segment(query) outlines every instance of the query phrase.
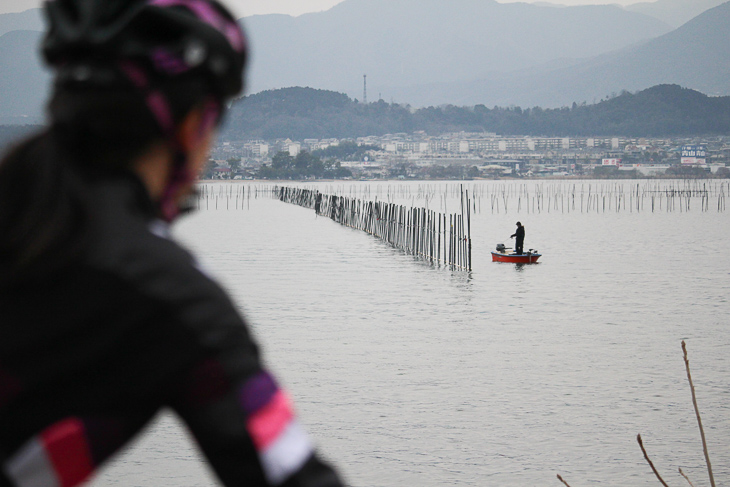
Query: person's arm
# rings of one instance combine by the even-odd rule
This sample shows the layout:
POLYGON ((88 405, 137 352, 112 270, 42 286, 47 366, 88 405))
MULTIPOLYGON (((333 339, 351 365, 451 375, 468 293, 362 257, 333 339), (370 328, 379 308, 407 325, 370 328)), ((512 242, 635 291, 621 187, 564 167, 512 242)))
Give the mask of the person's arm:
POLYGON ((218 360, 212 359, 198 365, 188 379, 184 398, 174 407, 188 425, 214 470, 225 485, 276 486, 338 487, 342 485, 335 472, 317 457, 313 445, 294 415, 290 400, 270 374, 262 370, 246 377, 233 375, 218 360))
POLYGON ((141 289, 160 304, 159 315, 175 323, 164 341, 171 348, 162 356, 176 356, 176 364, 167 364, 174 371, 164 379, 171 387, 165 394, 165 405, 174 409, 187 425, 220 480, 227 486, 338 487, 342 484, 332 469, 319 460, 310 441, 294 415, 289 399, 271 375, 263 367, 258 348, 241 316, 227 294, 195 264, 189 254, 167 240, 154 238, 148 245, 154 258, 137 265, 135 270, 141 289))
POLYGON ((343 485, 335 472, 317 457, 313 445, 294 414, 290 399, 271 375, 262 368, 257 347, 249 335, 246 326, 227 299, 218 299, 210 305, 218 307, 209 317, 214 323, 204 327, 200 338, 204 351, 202 359, 182 378, 178 395, 171 405, 187 424, 206 457, 224 485, 307 487, 338 487, 343 485))

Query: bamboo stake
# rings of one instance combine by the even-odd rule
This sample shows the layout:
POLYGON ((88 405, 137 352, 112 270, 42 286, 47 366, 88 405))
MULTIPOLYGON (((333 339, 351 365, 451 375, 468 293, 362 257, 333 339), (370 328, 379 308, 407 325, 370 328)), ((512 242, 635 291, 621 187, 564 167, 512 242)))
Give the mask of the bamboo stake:
POLYGON ((557 477, 566 487, 570 487, 570 485, 562 478, 560 474, 558 474, 557 477))
POLYGON ((690 480, 684 473, 680 466, 679 470, 679 473, 683 476, 688 483, 689 483, 690 487, 694 487, 694 486, 690 480))
POLYGON ((682 342, 682 347, 686 369, 691 391, 693 403, 700 431, 703 447, 703 451, 705 456, 710 482, 712 487, 715 487, 715 483, 710 460, 704 431, 702 424, 701 418, 697 403, 695 390, 691 376, 687 351, 684 339, 682 342))
POLYGON ((641 435, 637 435, 637 440, 643 453, 644 457, 650 466, 655 475, 664 487, 669 487, 659 474, 650 458, 649 457, 644 447, 642 440, 641 435))
POLYGON ((440 268, 441 250, 441 215, 439 212, 438 219, 438 239, 437 260, 437 264, 440 268))

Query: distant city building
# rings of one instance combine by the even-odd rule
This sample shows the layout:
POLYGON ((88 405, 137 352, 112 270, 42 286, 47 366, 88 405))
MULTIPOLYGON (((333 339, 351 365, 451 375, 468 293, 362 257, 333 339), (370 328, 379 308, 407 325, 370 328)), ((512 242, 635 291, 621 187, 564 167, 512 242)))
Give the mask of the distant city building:
MULTIPOLYGON (((730 163, 730 137, 686 138, 655 138, 504 136, 486 132, 459 132, 434 135, 422 131, 411 133, 401 133, 362 137, 355 139, 307 139, 300 141, 288 139, 222 141, 215 149, 211 157, 225 161, 241 158, 236 175, 241 175, 244 168, 255 168, 269 163, 273 155, 283 152, 295 157, 303 151, 313 152, 340 145, 345 142, 366 146, 368 150, 355 160, 348 156, 343 156, 339 163, 352 170, 356 177, 375 178, 392 176, 394 167, 407 167, 404 178, 431 176, 439 172, 429 170, 432 166, 475 168, 485 177, 506 175, 519 176, 592 176, 595 167, 612 166, 623 172, 652 176, 664 173, 671 167, 683 164, 707 169, 707 173, 727 174, 730 163)), ((227 177, 225 170, 215 177, 227 177)))
POLYGON ((249 142, 244 145, 244 149, 250 153, 254 157, 259 158, 265 156, 269 154, 269 145, 262 142, 258 141, 256 142, 249 142))
POLYGON ((289 143, 286 149, 290 156, 292 157, 296 157, 301 151, 302 147, 300 143, 298 142, 291 142, 293 143, 289 143))

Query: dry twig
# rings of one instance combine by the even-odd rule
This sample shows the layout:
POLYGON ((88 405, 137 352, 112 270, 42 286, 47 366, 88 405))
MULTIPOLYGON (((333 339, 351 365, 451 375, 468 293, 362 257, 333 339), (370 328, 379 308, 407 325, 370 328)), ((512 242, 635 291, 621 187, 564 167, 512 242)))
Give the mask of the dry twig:
POLYGON ((695 390, 691 376, 687 351, 685 342, 683 339, 682 346, 687 374, 691 390, 692 398, 700 431, 703 447, 705 457, 709 475, 711 486, 715 487, 715 483, 710 460, 704 431, 696 398, 695 390))
POLYGON ((670 487, 666 483, 662 478, 656 469, 653 463, 650 459, 644 447, 642 439, 640 434, 637 436, 637 440, 643 453, 646 460, 649 464, 657 478, 661 482, 664 487, 670 487))
POLYGON ((566 487, 570 487, 570 485, 562 478, 560 474, 558 474, 557 477, 566 487))
POLYGON ((679 473, 685 478, 688 483, 689 483, 690 487, 694 487, 694 486, 690 480, 684 473, 680 466, 679 471, 679 473))

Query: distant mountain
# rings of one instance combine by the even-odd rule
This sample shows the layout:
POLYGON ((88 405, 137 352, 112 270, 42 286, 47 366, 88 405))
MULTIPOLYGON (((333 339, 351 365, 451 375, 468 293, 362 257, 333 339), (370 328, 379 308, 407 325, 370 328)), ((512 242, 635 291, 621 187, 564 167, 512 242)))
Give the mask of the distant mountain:
POLYGON ((43 106, 49 91, 49 74, 40 67, 38 46, 42 33, 33 31, 12 31, 0 37, 0 123, 8 123, 10 117, 14 123, 21 117, 27 120, 27 123, 36 123, 42 118, 43 106))
POLYGON ((672 83, 701 91, 710 95, 730 95, 730 1, 704 13, 672 32, 634 47, 627 48, 566 67, 556 68, 549 66, 505 74, 492 75, 479 81, 467 83, 447 83, 390 88, 389 92, 397 99, 419 106, 447 103, 461 104, 510 105, 556 107, 570 104, 574 101, 594 102, 624 90, 637 91, 659 84, 672 83))
POLYGON ((675 28, 679 27, 688 21, 706 11, 728 1, 726 0, 658 0, 653 2, 645 2, 635 4, 625 7, 627 10, 652 16, 675 28))
MULTIPOLYGON (((354 98, 362 98, 363 74, 367 74, 369 100, 384 99, 424 106, 441 104, 503 106, 513 105, 553 107, 584 100, 592 103, 624 89, 634 91, 663 83, 675 83, 715 95, 730 94, 728 16, 729 2, 667 34, 669 27, 652 17, 613 6, 554 7, 518 3, 502 4, 491 0, 347 0, 327 11, 295 17, 280 15, 255 16, 244 19, 253 47, 248 93, 285 86, 310 86, 343 92, 354 98)), ((42 107, 48 92, 48 74, 42 69, 36 52, 41 33, 15 30, 0 36, 0 123, 35 122, 42 119, 42 107)), ((38 26, 38 11, 0 15, 0 26, 38 26)))
POLYGON ((12 31, 21 30, 25 30, 42 31, 44 28, 44 21, 42 17, 42 9, 32 9, 19 13, 9 13, 0 15, 0 36, 12 31))
POLYGON ((341 93, 307 88, 290 88, 263 92, 240 100, 232 108, 222 134, 223 140, 238 140, 291 138, 297 140, 312 138, 352 138, 402 132, 409 133, 421 130, 433 135, 449 132, 493 132, 504 135, 563 136, 633 136, 637 137, 722 134, 730 136, 730 97, 709 97, 701 93, 674 85, 659 85, 635 94, 626 92, 614 98, 596 104, 557 109, 525 108, 488 108, 483 105, 460 107, 451 105, 413 110, 406 106, 379 101, 367 104, 358 103, 341 93))
POLYGON ((667 25, 651 17, 614 6, 587 6, 562 8, 542 7, 525 3, 500 4, 494 0, 346 0, 327 11, 295 17, 280 15, 253 16, 243 19, 252 39, 253 53, 250 78, 252 92, 286 86, 310 86, 340 91, 362 98, 363 74, 367 74, 372 98, 376 100, 379 90, 389 99, 386 87, 433 83, 476 80, 494 73, 526 68, 550 62, 562 65, 568 60, 590 57, 653 38, 671 30, 667 25))
POLYGON ((2 4, 1 11, 5 13, 10 12, 23 12, 23 11, 38 7, 40 2, 37 0, 2 0, 2 4))

